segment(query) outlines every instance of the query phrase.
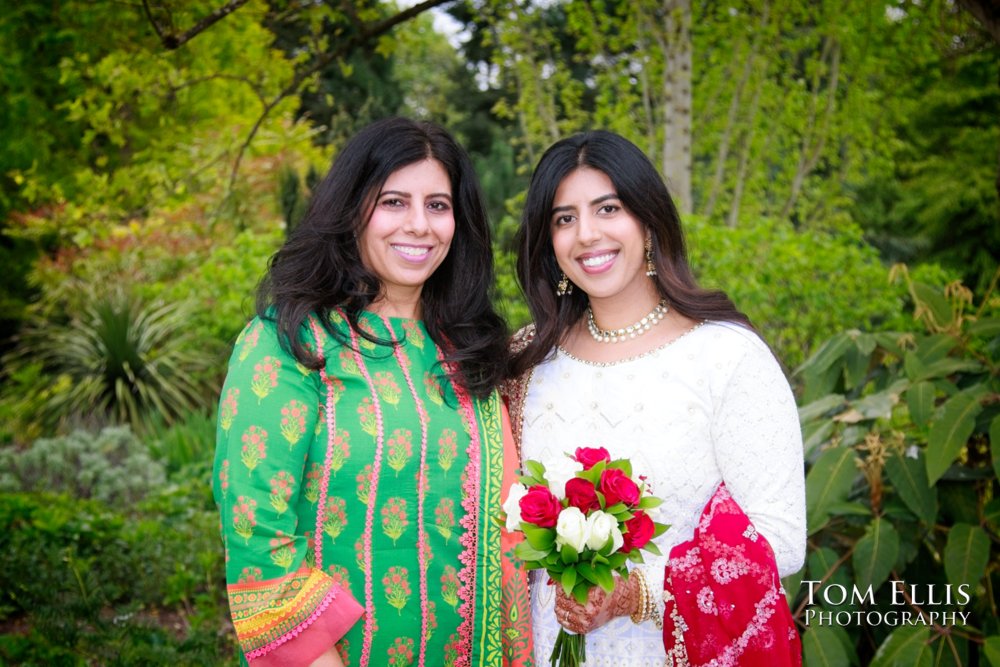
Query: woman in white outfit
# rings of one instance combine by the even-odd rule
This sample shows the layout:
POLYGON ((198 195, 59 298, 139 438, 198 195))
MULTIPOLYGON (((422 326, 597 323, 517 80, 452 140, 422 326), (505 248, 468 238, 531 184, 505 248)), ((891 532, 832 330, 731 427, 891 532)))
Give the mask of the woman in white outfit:
POLYGON ((550 468, 566 465, 565 455, 581 446, 606 447, 614 458, 630 458, 635 475, 644 475, 663 502, 656 519, 671 527, 654 541, 664 556, 647 556, 640 575, 618 580, 612 595, 595 588, 587 605, 580 605, 538 576, 531 587, 536 662, 546 664, 560 626, 587 634, 587 666, 663 666, 667 658, 663 634, 664 571, 671 549, 692 539, 705 506, 722 483, 772 549, 780 576, 796 572, 803 563, 806 539, 803 452, 795 402, 786 378, 770 350, 724 293, 697 288, 689 267, 678 214, 656 169, 636 146, 614 133, 594 131, 563 139, 545 152, 533 175, 518 237, 518 275, 535 322, 516 335, 508 400, 522 459, 537 459, 550 468))

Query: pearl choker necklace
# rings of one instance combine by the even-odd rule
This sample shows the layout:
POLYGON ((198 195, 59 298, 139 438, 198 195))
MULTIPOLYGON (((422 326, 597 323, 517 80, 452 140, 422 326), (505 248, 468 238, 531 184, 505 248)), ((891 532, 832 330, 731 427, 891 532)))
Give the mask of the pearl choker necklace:
POLYGON ((613 330, 604 330, 598 327, 595 321, 592 308, 588 306, 587 311, 587 329, 596 342, 607 343, 623 342, 629 339, 633 339, 647 331, 661 321, 668 312, 669 308, 665 300, 661 300, 649 314, 636 323, 627 327, 613 330))

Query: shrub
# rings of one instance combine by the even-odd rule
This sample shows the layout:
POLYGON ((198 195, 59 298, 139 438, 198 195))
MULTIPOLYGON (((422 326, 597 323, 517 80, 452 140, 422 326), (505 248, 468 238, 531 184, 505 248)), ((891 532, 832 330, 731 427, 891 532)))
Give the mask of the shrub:
POLYGON ((227 357, 230 347, 254 311, 256 286, 266 271, 268 259, 277 251, 283 240, 283 230, 280 224, 268 224, 265 231, 246 230, 223 242, 217 243, 206 256, 194 265, 189 267, 173 281, 150 283, 141 287, 141 294, 146 298, 169 302, 188 302, 191 306, 186 327, 199 346, 199 351, 213 362, 213 369, 220 375, 224 374, 227 357))
POLYGON ((55 413, 86 422, 143 424, 154 412, 169 420, 196 406, 207 389, 195 378, 206 362, 187 330, 189 313, 183 304, 145 304, 124 294, 113 292, 96 298, 75 319, 65 325, 36 321, 23 339, 19 352, 24 358, 40 360, 53 377, 67 376, 71 382, 67 391, 53 394, 46 407, 55 413))
POLYGON ((97 436, 79 430, 66 436, 38 440, 25 450, 9 448, 0 451, 0 491, 45 491, 55 493, 66 493, 76 498, 94 498, 109 504, 127 507, 164 485, 166 479, 163 465, 151 459, 145 447, 127 427, 104 428, 97 436))
POLYGON ((203 471, 211 468, 215 448, 216 426, 214 412, 191 411, 182 415, 172 424, 166 424, 164 420, 157 418, 152 419, 144 437, 149 444, 149 450, 153 457, 165 465, 168 476, 172 476, 183 470, 203 471))
POLYGON ((1000 299, 987 293, 975 308, 971 292, 955 282, 942 291, 911 279, 905 270, 897 269, 916 308, 910 330, 869 333, 853 329, 837 334, 824 343, 799 371, 805 385, 800 412, 805 440, 808 523, 810 551, 805 572, 784 583, 797 602, 798 616, 807 622, 810 602, 800 583, 804 577, 819 589, 834 585, 861 590, 864 602, 856 596, 843 605, 829 604, 817 592, 816 609, 837 612, 908 612, 924 619, 924 623, 891 625, 870 623, 807 626, 803 639, 806 664, 939 665, 982 664, 1000 654, 1000 629, 994 592, 1000 582, 1000 499, 1000 299), (964 624, 927 623, 926 612, 968 613, 964 624))
POLYGON ((736 228, 714 226, 696 216, 685 221, 692 265, 702 286, 723 289, 751 319, 787 366, 795 367, 809 357, 819 343, 845 328, 880 329, 904 310, 903 292, 887 283, 886 271, 874 249, 864 243, 860 230, 849 228, 831 232, 819 230, 798 231, 786 222, 760 219, 736 228))
POLYGON ((168 487, 124 511, 113 510, 99 501, 44 494, 0 494, 0 620, 25 631, 0 638, 0 664, 67 665, 228 664, 234 661, 234 647, 226 626, 228 622, 222 547, 218 537, 218 519, 207 493, 207 479, 196 479, 185 485, 168 487))

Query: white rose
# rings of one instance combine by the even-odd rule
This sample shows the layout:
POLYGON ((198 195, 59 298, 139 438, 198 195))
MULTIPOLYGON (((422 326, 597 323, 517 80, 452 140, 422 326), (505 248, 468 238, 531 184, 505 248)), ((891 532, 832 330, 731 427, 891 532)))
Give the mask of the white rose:
POLYGON ((571 506, 563 509, 558 516, 556 527, 556 538, 555 542, 559 551, 563 545, 569 545, 579 552, 583 550, 587 543, 589 535, 588 521, 579 508, 571 506))
POLYGON ((564 500, 566 496, 565 487, 566 483, 575 476, 576 473, 583 470, 582 464, 567 456, 560 456, 555 459, 546 465, 545 477, 549 484, 550 491, 560 500, 564 500))
POLYGON ((613 516, 597 509, 587 519, 589 534, 587 545, 590 549, 597 550, 601 549, 610 537, 612 538, 613 552, 618 550, 623 544, 624 540, 616 520, 613 516))
POLYGON ((506 530, 511 531, 520 530, 521 514, 519 503, 522 497, 527 494, 527 487, 519 483, 513 483, 510 488, 507 500, 503 503, 502 508, 506 514, 506 530))

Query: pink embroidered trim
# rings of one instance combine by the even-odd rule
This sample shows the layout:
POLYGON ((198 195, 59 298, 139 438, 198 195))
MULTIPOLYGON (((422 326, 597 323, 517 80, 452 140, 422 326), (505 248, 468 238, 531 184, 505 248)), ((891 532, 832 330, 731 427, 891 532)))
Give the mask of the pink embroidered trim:
POLYGON ((321 602, 308 617, 292 630, 274 641, 245 655, 248 662, 261 657, 275 650, 289 641, 295 638, 311 626, 327 609, 337 597, 337 588, 331 588, 321 602))
MULTIPOLYGON (((460 539, 463 549, 459 557, 462 567, 458 575, 460 582, 458 595, 462 602, 459 608, 459 613, 462 618, 458 630, 456 667, 469 667, 471 660, 473 630, 475 619, 476 563, 476 546, 478 542, 478 521, 480 474, 480 437, 472 400, 463 387, 458 382, 453 382, 454 389, 470 427, 470 442, 467 450, 469 459, 466 468, 466 479, 463 486, 463 496, 462 505, 465 513, 459 523, 465 530, 460 539)), ((449 376, 455 377, 454 370, 450 364, 444 367, 449 376)))
POLYGON ((361 667, 366 667, 369 663, 374 631, 374 615, 372 561, 372 539, 374 523, 374 509, 376 505, 376 496, 381 467, 384 437, 383 419, 381 407, 376 388, 360 353, 356 332, 349 326, 353 356, 356 364, 368 384, 376 416, 376 446, 369 488, 364 531, 362 536, 365 561, 365 623, 360 662, 361 667))
POLYGON ((325 414, 327 429, 327 445, 317 510, 316 527, 314 535, 315 568, 322 570, 322 527, 325 520, 325 509, 332 465, 333 448, 336 434, 336 425, 334 391, 334 386, 325 369, 325 359, 323 355, 323 338, 318 325, 314 319, 310 316, 310 324, 316 343, 318 356, 321 363, 320 376, 326 387, 326 407, 325 414))
MULTIPOLYGON (((429 546, 426 536, 424 519, 425 505, 424 501, 427 488, 426 469, 429 418, 422 401, 417 393, 400 344, 395 343, 394 352, 415 403, 421 426, 421 445, 417 487, 418 499, 418 524, 417 529, 418 537, 419 589, 421 609, 421 637, 418 662, 419 667, 425 667, 426 653, 426 640, 429 630, 429 609, 426 552, 429 546)), ((397 339, 388 319, 384 315, 382 319, 393 340, 397 339)))

